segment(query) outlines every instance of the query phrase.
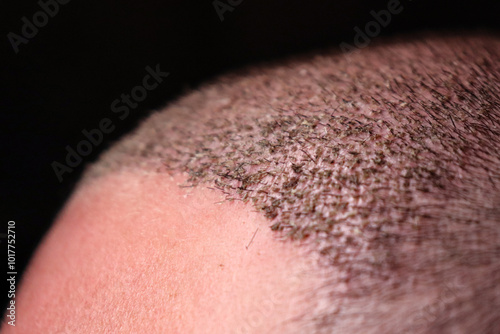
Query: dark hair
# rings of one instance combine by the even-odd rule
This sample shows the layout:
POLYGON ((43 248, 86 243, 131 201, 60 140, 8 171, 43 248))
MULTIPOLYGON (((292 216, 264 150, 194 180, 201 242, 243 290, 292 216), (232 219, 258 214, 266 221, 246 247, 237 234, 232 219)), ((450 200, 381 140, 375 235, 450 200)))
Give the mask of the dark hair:
POLYGON ((190 184, 207 184, 227 194, 227 199, 249 202, 268 218, 270 227, 286 239, 303 240, 300 244, 318 255, 326 273, 325 284, 310 294, 316 307, 303 316, 319 333, 396 332, 450 333, 459 328, 465 332, 489 333, 500 326, 500 315, 496 310, 500 304, 500 102, 500 43, 498 37, 479 34, 459 37, 412 36, 386 41, 345 57, 335 50, 294 58, 283 62, 257 66, 224 76, 186 95, 150 117, 139 129, 113 147, 87 172, 86 180, 123 168, 187 174, 190 184))

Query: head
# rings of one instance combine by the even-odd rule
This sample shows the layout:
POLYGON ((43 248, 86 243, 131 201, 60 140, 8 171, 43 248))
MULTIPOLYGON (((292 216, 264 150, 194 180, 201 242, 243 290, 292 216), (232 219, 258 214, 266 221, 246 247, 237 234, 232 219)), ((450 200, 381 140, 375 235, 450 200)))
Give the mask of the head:
POLYGON ((349 56, 330 50, 254 67, 223 76, 191 92, 149 117, 138 129, 111 148, 89 169, 33 260, 22 286, 18 313, 26 313, 25 328, 39 326, 40 331, 95 332, 120 331, 132 332, 295 333, 457 333, 488 333, 500 329, 500 316, 493 312, 500 304, 500 84, 500 42, 497 37, 479 34, 462 37, 424 35, 388 40, 349 56))

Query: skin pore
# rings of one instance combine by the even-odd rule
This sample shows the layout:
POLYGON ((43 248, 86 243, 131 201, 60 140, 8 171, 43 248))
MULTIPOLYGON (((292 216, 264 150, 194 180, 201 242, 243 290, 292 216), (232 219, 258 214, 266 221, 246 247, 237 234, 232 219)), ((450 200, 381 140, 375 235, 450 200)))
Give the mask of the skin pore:
POLYGON ((36 255, 24 279, 19 297, 19 325, 45 332, 127 332, 202 333, 496 333, 500 327, 500 316, 495 311, 500 305, 500 103, 500 40, 494 36, 479 34, 460 37, 424 35, 388 40, 345 57, 333 50, 242 70, 222 77, 190 93, 150 117, 137 130, 105 153, 97 164, 92 166, 36 255))

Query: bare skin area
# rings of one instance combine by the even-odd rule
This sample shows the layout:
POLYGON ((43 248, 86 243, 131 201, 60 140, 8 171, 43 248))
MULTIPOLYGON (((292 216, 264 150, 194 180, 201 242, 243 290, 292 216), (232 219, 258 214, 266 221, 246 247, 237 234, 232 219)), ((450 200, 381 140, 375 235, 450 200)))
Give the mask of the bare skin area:
POLYGON ((95 181, 76 192, 62 213, 33 260, 22 284, 21 291, 16 300, 19 317, 16 327, 4 326, 4 333, 266 333, 293 332, 289 327, 305 303, 300 297, 311 282, 311 267, 297 247, 276 240, 263 217, 240 202, 228 203, 220 193, 203 187, 180 188, 186 178, 155 174, 121 173, 95 181))

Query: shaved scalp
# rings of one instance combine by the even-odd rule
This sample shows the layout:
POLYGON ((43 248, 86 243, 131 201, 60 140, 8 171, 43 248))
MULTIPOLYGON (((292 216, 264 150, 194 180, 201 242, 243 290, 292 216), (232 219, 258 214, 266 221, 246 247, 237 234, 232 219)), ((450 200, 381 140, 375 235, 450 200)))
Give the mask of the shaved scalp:
POLYGON ((146 120, 138 130, 114 146, 86 173, 85 182, 120 169, 132 169, 150 172, 187 173, 188 183, 215 188, 227 194, 227 199, 248 202, 268 218, 270 227, 283 239, 291 240, 317 254, 324 274, 324 284, 310 292, 311 307, 305 312, 302 327, 313 333, 414 333, 494 333, 500 328, 500 123, 500 40, 484 33, 459 37, 426 35, 387 40, 346 57, 336 49, 249 68, 221 77, 186 95, 146 120))

